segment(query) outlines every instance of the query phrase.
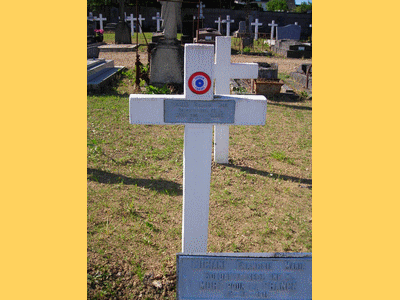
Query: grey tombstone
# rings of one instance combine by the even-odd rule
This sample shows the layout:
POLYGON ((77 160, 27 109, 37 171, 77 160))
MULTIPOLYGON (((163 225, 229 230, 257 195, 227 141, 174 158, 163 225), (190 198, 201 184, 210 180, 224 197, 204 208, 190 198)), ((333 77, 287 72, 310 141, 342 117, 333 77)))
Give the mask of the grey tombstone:
POLYGON ((245 299, 249 300, 266 299, 308 300, 312 299, 312 253, 220 253, 186 254, 177 254, 177 300, 206 299, 245 299))
POLYGON ((118 0, 119 4, 119 12, 120 18, 115 30, 115 43, 118 44, 131 44, 131 31, 128 24, 125 22, 124 7, 124 0, 118 0))
POLYGON ((238 33, 243 33, 243 34, 247 32, 246 23, 245 21, 241 21, 240 20, 239 25, 238 33))
POLYGON ((301 26, 292 24, 281 27, 277 26, 277 39, 280 40, 300 40, 301 28, 301 26))
POLYGON ((181 24, 181 2, 176 2, 160 1, 161 5, 161 11, 162 27, 163 33, 157 36, 157 38, 152 41, 158 43, 151 52, 150 67, 150 84, 159 87, 169 84, 181 88, 183 85, 183 68, 184 52, 180 42, 177 39, 177 30, 178 24, 181 24))

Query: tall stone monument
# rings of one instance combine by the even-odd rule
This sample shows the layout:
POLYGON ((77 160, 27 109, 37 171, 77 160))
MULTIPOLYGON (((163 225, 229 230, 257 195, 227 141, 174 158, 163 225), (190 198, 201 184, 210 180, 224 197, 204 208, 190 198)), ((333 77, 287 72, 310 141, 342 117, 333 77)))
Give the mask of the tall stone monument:
POLYGON ((118 44, 131 44, 131 32, 129 26, 125 21, 124 8, 124 4, 125 0, 118 0, 119 6, 119 20, 115 30, 115 43, 118 44))
POLYGON ((162 34, 157 37, 157 44, 151 53, 150 70, 150 84, 156 86, 162 86, 166 84, 172 85, 178 87, 178 88, 183 86, 183 60, 184 50, 177 38, 177 32, 178 24, 181 25, 181 10, 182 2, 177 2, 159 1, 161 4, 162 34))

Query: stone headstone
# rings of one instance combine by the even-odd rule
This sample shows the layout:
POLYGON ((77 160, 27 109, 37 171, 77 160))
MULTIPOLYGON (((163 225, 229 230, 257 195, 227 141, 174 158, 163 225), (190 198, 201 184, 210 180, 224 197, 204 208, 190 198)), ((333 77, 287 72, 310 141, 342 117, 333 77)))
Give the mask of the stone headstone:
POLYGON ((113 23, 118 23, 119 19, 118 18, 119 11, 118 13, 118 8, 114 7, 112 7, 111 10, 111 15, 110 22, 113 23))
POLYGON ((301 26, 292 24, 281 27, 277 26, 277 39, 280 40, 285 40, 283 39, 290 40, 300 40, 301 28, 301 26))
POLYGON ((182 3, 180 2, 176 2, 160 1, 162 8, 161 6, 161 10, 162 26, 164 35, 166 39, 176 39, 177 35, 177 28, 179 23, 180 25, 181 21, 181 9, 182 3))
POLYGON ((161 5, 161 16, 163 33, 158 35, 153 35, 152 42, 157 42, 157 46, 151 51, 150 68, 150 84, 159 87, 169 84, 175 86, 179 91, 183 84, 183 48, 177 38, 177 28, 181 21, 181 2, 176 2, 160 1, 161 5))
POLYGON ((312 253, 220 253, 192 254, 188 255, 177 253, 177 300, 206 299, 211 299, 215 300, 224 299, 297 299, 308 300, 312 299, 312 253))
POLYGON ((247 32, 246 29, 247 29, 246 27, 246 23, 245 21, 241 21, 240 20, 239 25, 238 33, 243 33, 243 34, 247 32))
POLYGON ((115 43, 118 44, 131 44, 131 31, 128 24, 125 21, 124 0, 119 0, 119 21, 116 27, 115 32, 115 43))

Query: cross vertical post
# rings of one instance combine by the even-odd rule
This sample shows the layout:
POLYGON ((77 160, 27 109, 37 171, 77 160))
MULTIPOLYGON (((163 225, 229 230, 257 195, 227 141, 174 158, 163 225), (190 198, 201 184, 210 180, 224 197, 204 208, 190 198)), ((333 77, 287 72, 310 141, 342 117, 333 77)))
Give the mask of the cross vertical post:
MULTIPOLYGON (((216 94, 225 95, 230 95, 230 78, 239 79, 256 79, 258 76, 258 63, 231 63, 231 37, 216 37, 215 63, 214 64, 215 92, 216 94)), ((221 164, 227 164, 229 161, 229 125, 214 125, 214 162, 221 164)))
MULTIPOLYGON (((209 204, 211 169, 212 137, 212 125, 204 124, 191 124, 185 125, 183 165, 183 175, 184 179, 183 198, 182 253, 207 252, 209 204)), ((190 44, 185 46, 184 69, 184 93, 188 100, 213 100, 213 91, 212 86, 205 94, 197 94, 190 89, 188 83, 193 81, 197 84, 196 78, 190 80, 194 74, 207 73, 212 83, 213 79, 214 45, 206 45, 190 44)))

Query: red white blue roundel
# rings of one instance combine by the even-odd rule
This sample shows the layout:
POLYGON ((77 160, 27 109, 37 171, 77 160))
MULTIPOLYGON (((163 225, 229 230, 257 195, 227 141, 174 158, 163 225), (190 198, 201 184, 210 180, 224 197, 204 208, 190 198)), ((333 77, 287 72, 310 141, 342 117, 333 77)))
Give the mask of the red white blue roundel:
POLYGON ((208 92, 211 86, 211 80, 210 78, 206 73, 202 72, 196 72, 190 76, 188 83, 188 85, 191 91, 197 94, 203 94, 207 92, 208 92))

